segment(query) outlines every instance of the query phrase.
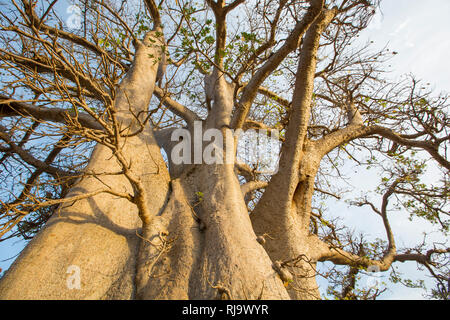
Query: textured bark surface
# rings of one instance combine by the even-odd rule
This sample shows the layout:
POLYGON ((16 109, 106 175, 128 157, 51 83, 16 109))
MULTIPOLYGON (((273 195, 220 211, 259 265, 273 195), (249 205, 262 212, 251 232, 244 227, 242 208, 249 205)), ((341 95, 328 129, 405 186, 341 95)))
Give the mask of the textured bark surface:
MULTIPOLYGON (((290 260, 300 253, 309 254, 306 227, 299 217, 311 196, 311 185, 297 192, 306 195, 297 208, 285 209, 289 214, 280 217, 266 211, 267 215, 256 212, 257 222, 252 224, 235 170, 235 144, 232 138, 224 141, 224 158, 229 150, 231 155, 224 164, 177 166, 170 162, 172 181, 152 132, 148 125, 144 131, 136 135, 119 139, 120 159, 105 146, 99 145, 95 148, 86 172, 95 172, 96 176, 86 176, 71 189, 67 197, 92 192, 108 186, 118 192, 134 194, 133 198, 142 200, 132 204, 129 200, 102 193, 90 198, 62 205, 59 211, 23 252, 0 283, 0 297, 4 299, 131 299, 267 299, 318 298, 312 268, 303 261, 296 262, 301 266, 295 268, 295 287, 282 277, 283 271, 273 265, 280 260, 290 260), (80 268, 81 290, 68 289, 66 282, 68 267, 73 265, 80 268), (257 240, 257 234, 265 232, 264 223, 272 225, 275 218, 277 227, 270 232, 277 240, 262 246, 257 240), (104 174, 124 171, 127 167, 126 176, 104 174)), ((118 88, 114 103, 120 129, 132 133, 139 128, 139 121, 143 121, 155 84, 162 42, 151 31, 137 47, 134 63, 118 88)), ((213 103, 211 112, 201 126, 220 130, 224 136, 233 137, 229 127, 233 105, 234 86, 226 81, 224 74, 215 69, 209 77, 208 92, 213 103)), ((174 144, 167 141, 170 133, 163 133, 161 144, 169 155, 174 144)), ((313 88, 308 88, 303 103, 307 103, 313 88)))
POLYGON ((282 283, 273 269, 269 258, 256 239, 240 189, 238 181, 234 174, 233 167, 229 165, 221 166, 206 166, 195 170, 187 180, 188 184, 195 187, 204 194, 203 199, 199 205, 197 214, 204 226, 203 235, 203 249, 200 255, 199 264, 195 271, 195 278, 198 284, 194 286, 193 297, 198 299, 207 296, 212 298, 217 297, 217 292, 212 286, 222 286, 228 289, 233 299, 284 299, 288 298, 282 283))
POLYGON ((313 87, 319 41, 322 33, 336 13, 334 10, 325 10, 315 21, 306 34, 300 57, 297 73, 298 75, 294 94, 296 98, 292 103, 292 112, 290 118, 290 124, 286 133, 287 139, 290 143, 285 143, 281 152, 280 165, 281 170, 273 176, 264 194, 252 214, 252 221, 255 232, 259 235, 267 234, 272 238, 266 242, 265 247, 273 262, 295 260, 294 265, 288 268, 293 278, 292 284, 287 288, 292 299, 319 299, 320 296, 315 278, 315 261, 311 259, 315 245, 313 239, 309 234, 309 226, 312 196, 314 191, 314 181, 320 162, 320 157, 313 143, 307 141, 306 134, 311 111, 313 87))
MULTIPOLYGON (((131 299, 289 299, 288 295, 266 252, 256 240, 238 180, 234 171, 234 155, 229 164, 195 165, 179 171, 180 177, 172 179, 169 191, 169 174, 151 129, 147 128, 140 134, 122 139, 121 153, 130 165, 130 176, 137 177, 145 191, 146 206, 152 217, 146 217, 137 206, 126 199, 103 194, 63 205, 59 212, 35 238, 17 260, 0 283, 0 296, 4 299, 131 299), (73 265, 81 269, 81 290, 68 289, 66 281, 68 268, 73 265)), ((159 53, 157 46, 139 45, 134 64, 120 85, 115 102, 122 128, 132 132, 138 128, 137 120, 151 98, 158 64, 154 60, 159 53)), ((96 172, 96 177, 85 177, 72 188, 67 197, 94 192, 109 185, 118 192, 134 194, 136 188, 122 175, 105 175, 123 170, 109 149, 100 145, 95 148, 86 172, 96 172)), ((222 128, 229 123, 232 105, 233 92, 223 76, 213 72, 214 110, 206 121, 207 127, 222 128)), ((235 151, 232 138, 225 147, 235 151)), ((168 143, 168 154, 173 144, 168 143)))

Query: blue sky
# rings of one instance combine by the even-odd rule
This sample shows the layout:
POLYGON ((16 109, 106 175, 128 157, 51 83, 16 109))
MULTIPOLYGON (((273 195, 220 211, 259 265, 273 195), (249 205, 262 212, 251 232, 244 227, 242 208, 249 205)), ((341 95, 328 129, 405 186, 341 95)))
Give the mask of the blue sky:
MULTIPOLYGON (((360 39, 363 43, 369 40, 374 40, 374 49, 380 49, 387 45, 390 49, 399 52, 390 62, 393 71, 392 76, 397 78, 403 74, 411 73, 426 83, 430 83, 437 93, 441 91, 450 92, 450 39, 449 35, 450 27, 450 0, 382 0, 381 11, 374 18, 368 29, 362 32, 360 39)), ((356 210, 348 210, 346 205, 330 203, 334 210, 342 210, 346 215, 346 219, 360 226, 364 225, 364 230, 376 236, 384 238, 383 228, 379 217, 356 210)), ((391 219, 392 229, 401 231, 397 241, 399 245, 418 242, 417 236, 420 232, 416 223, 407 221, 406 215, 397 215, 391 219)), ((10 259, 18 254, 24 246, 24 241, 11 240, 0 243, 0 269, 7 270, 14 259, 10 259)), ((422 299, 422 291, 407 289, 400 286, 391 286, 390 291, 383 296, 386 299, 422 299)), ((375 172, 366 172, 352 183, 357 187, 370 187, 367 181, 377 183, 379 178, 375 172)), ((401 264, 401 270, 422 278, 424 273, 418 272, 415 263, 401 264)), ((430 230, 430 226, 421 223, 421 229, 430 230)))

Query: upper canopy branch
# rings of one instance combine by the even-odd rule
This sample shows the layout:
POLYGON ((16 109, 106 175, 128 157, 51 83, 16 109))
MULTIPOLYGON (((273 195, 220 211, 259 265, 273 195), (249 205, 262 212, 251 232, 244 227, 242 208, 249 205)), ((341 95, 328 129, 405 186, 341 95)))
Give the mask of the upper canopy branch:
POLYGON ((323 156, 335 148, 352 140, 359 138, 368 137, 378 135, 404 146, 418 148, 426 151, 440 164, 447 169, 450 170, 450 162, 443 156, 439 152, 439 145, 430 140, 417 140, 406 138, 389 128, 381 126, 375 125, 368 126, 355 124, 351 124, 344 128, 331 133, 322 138, 314 142, 314 144, 317 148, 322 156, 323 156))
POLYGON ((319 15, 324 5, 324 0, 311 0, 309 9, 302 20, 297 23, 294 29, 290 34, 284 43, 263 65, 253 76, 244 89, 238 104, 238 108, 234 116, 232 123, 232 128, 242 128, 252 103, 256 96, 258 89, 266 78, 273 72, 288 55, 291 52, 297 48, 303 35, 319 15))
POLYGON ((245 2, 245 0, 236 0, 227 5, 225 5, 225 1, 221 0, 220 1, 206 0, 208 4, 212 9, 215 14, 220 15, 225 14, 225 15, 234 9, 239 5, 245 2))
MULTIPOLYGON (((111 103, 111 98, 107 89, 102 87, 99 83, 88 74, 70 64, 64 59, 53 54, 51 55, 52 60, 45 56, 40 56, 39 54, 35 54, 33 58, 30 58, 0 49, 0 60, 9 61, 22 69, 27 70, 31 73, 49 74, 60 76, 71 81, 77 85, 78 89, 82 88, 89 91, 89 96, 96 96, 100 101, 100 99, 107 104, 111 103)), ((36 75, 32 75, 36 80, 36 75)))
POLYGON ((145 3, 147 8, 148 9, 153 20, 153 30, 155 31, 161 28, 161 19, 158 7, 155 2, 154 0, 144 0, 145 3))
MULTIPOLYGON (((35 11, 35 8, 31 1, 26 1, 22 1, 25 11, 19 10, 24 18, 28 23, 30 27, 37 31, 41 31, 57 38, 61 38, 69 41, 75 44, 83 47, 100 56, 105 57, 112 62, 116 64, 123 65, 120 61, 116 60, 113 56, 103 49, 101 46, 90 41, 86 38, 70 32, 61 29, 46 25, 43 21, 43 18, 45 18, 45 13, 42 18, 38 17, 35 11)), ((19 31, 19 27, 12 30, 15 31, 19 31)), ((50 9, 53 4, 47 9, 50 9)))
POLYGON ((215 51, 214 62, 219 69, 223 71, 223 62, 225 50, 227 33, 226 26, 226 17, 229 12, 245 1, 246 0, 236 0, 225 7, 225 1, 221 0, 220 1, 206 0, 206 1, 213 11, 216 21, 216 47, 215 51))
POLYGON ((255 50, 245 63, 244 62, 237 74, 236 79, 240 79, 244 73, 256 60, 259 56, 267 50, 275 45, 275 40, 276 32, 282 11, 287 3, 287 0, 281 0, 277 9, 274 19, 270 23, 270 34, 268 40, 266 41, 257 48, 255 50))
POLYGON ((231 11, 241 4, 245 2, 245 0, 236 0, 227 5, 223 8, 225 12, 226 13, 227 13, 231 11))

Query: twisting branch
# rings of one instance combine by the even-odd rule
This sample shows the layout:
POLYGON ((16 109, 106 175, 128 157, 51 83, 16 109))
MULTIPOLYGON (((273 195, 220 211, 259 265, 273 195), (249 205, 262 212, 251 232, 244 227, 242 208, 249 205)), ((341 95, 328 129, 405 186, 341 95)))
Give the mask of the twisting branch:
POLYGON ((400 145, 422 149, 426 151, 440 164, 447 169, 450 170, 450 163, 446 158, 439 154, 439 145, 430 140, 416 140, 402 137, 392 129, 377 125, 367 126, 355 124, 351 124, 344 128, 329 134, 322 138, 314 142, 318 149, 323 156, 338 146, 359 138, 368 137, 378 135, 388 139, 400 145))
POLYGON ((256 181, 250 181, 242 185, 241 186, 241 191, 244 196, 249 193, 256 190, 265 188, 268 184, 268 182, 264 181, 258 181, 254 180, 256 181))
POLYGON ((387 271, 391 266, 393 262, 415 261, 425 265, 431 262, 431 255, 435 253, 448 253, 450 249, 433 249, 428 251, 426 255, 419 253, 411 253, 397 254, 393 231, 390 226, 387 216, 387 207, 389 202, 389 198, 395 193, 397 186, 405 180, 407 176, 397 178, 389 187, 383 196, 382 200, 381 209, 377 209, 374 205, 366 201, 358 203, 361 206, 366 205, 370 205, 374 212, 381 216, 384 225, 388 240, 388 247, 382 258, 379 260, 375 260, 365 256, 355 254, 325 242, 316 238, 316 244, 318 249, 316 259, 319 261, 330 261, 339 265, 348 265, 352 267, 362 267, 366 268, 375 266, 381 271, 387 271))
POLYGON ((5 148, 1 147, 0 151, 5 152, 13 152, 20 156, 20 158, 28 164, 40 169, 53 175, 56 175, 61 177, 74 175, 73 174, 52 166, 47 163, 36 158, 28 152, 23 149, 13 142, 12 137, 8 134, 7 130, 4 126, 0 125, 0 139, 6 142, 9 146, 9 148, 5 148))

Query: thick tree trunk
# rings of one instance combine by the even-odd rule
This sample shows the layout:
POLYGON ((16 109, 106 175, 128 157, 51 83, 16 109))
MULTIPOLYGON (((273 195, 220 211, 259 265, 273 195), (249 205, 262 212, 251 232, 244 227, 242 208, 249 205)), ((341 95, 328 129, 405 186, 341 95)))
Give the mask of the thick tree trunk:
MULTIPOLYGON (((125 199, 102 193, 93 197, 62 205, 54 214, 45 227, 36 236, 24 250, 8 271, 0 283, 0 299, 128 299, 134 297, 135 259, 140 241, 136 233, 141 224, 136 206, 125 199), (66 283, 71 276, 69 266, 76 266, 80 271, 81 289, 70 289, 66 283)), ((133 158, 133 166, 138 172, 147 190, 153 195, 148 204, 156 213, 164 205, 168 186, 168 176, 166 168, 158 149, 151 150, 153 145, 149 139, 135 137, 128 141, 123 152, 133 158), (156 163, 153 159, 161 160, 156 163)), ((133 192, 130 184, 122 175, 104 176, 84 178, 73 187, 68 196, 92 192, 110 186, 116 190, 133 192)), ((109 149, 103 146, 97 146, 92 155, 88 170, 98 172, 116 172, 121 170, 109 149)))
MULTIPOLYGON (((408 196, 421 172, 421 166, 401 173, 384 193, 380 209, 366 201, 356 205, 369 205, 383 219, 389 246, 381 259, 369 259, 360 247, 357 254, 333 244, 339 238, 319 240, 316 218, 335 231, 333 226, 311 212, 315 180, 322 158, 336 148, 359 138, 380 138, 377 151, 390 141, 393 145, 388 156, 400 147, 425 150, 444 167, 449 168, 449 163, 438 151, 446 137, 427 139, 432 129, 414 134, 402 134, 399 121, 387 127, 365 124, 357 106, 369 87, 377 68, 366 68, 366 61, 339 61, 342 51, 366 24, 375 11, 368 1, 342 1, 332 6, 323 0, 304 1, 301 5, 280 0, 275 11, 262 9, 262 17, 268 20, 267 29, 236 37, 227 37, 227 14, 246 1, 205 1, 215 16, 215 51, 212 59, 208 17, 199 35, 182 31, 198 12, 183 8, 169 41, 165 43, 159 4, 152 0, 145 0, 153 27, 140 41, 133 36, 134 60, 131 67, 121 54, 130 55, 127 38, 111 52, 105 45, 112 34, 102 44, 84 25, 85 37, 45 24, 52 13, 53 1, 41 18, 36 14, 33 1, 22 1, 23 10, 6 21, 22 21, 22 29, 11 23, 1 28, 24 41, 7 43, 1 57, 10 67, 9 78, 24 74, 26 79, 17 83, 37 94, 29 102, 0 95, 0 117, 22 117, 34 122, 26 131, 20 122, 10 128, 0 127, 2 159, 16 155, 28 165, 36 168, 20 196, 15 201, 0 205, 3 216, 14 215, 1 233, 8 232, 31 212, 59 205, 47 223, 23 251, 0 281, 0 299, 321 299, 316 280, 318 261, 350 266, 350 284, 343 289, 342 297, 349 297, 355 285, 353 277, 360 268, 375 267, 381 271, 387 271, 395 261, 415 261, 428 267, 433 265, 432 255, 449 253, 449 249, 433 249, 424 254, 398 254, 388 216, 389 198, 395 194, 408 196), (271 134, 281 127, 283 132, 279 169, 268 181, 260 163, 253 167, 236 163, 238 131, 244 128, 267 128, 271 134), (56 167, 66 140, 97 143, 85 170, 77 177, 56 167), (34 157, 35 149, 25 150, 30 139, 40 136, 42 130, 32 131, 43 121, 64 123, 64 136, 43 162, 34 157), (298 64, 292 101, 264 86, 279 78, 278 72, 286 59, 298 50, 298 64), (71 189, 63 199, 43 199, 38 178, 45 171, 71 189), (185 87, 180 81, 183 74, 190 76, 199 71, 204 76, 206 110, 202 110, 200 93, 193 110, 170 98, 181 94, 181 100, 199 93, 197 74, 185 87), (335 56, 323 70, 317 70, 318 51, 330 45, 335 44, 335 56), (155 114, 148 109, 154 91, 160 101, 156 115, 162 116, 155 130, 149 123, 155 114), (115 80, 106 78, 120 65, 129 70, 116 88, 109 87, 115 80), (248 44, 253 49, 237 56, 233 67, 228 63, 237 45, 248 44), (271 113, 271 102, 259 99, 259 94, 282 106, 289 118, 271 113), (180 141, 171 135, 180 133, 180 118, 185 122, 181 135, 187 148, 179 158, 180 141), (166 63, 172 63, 177 69, 161 88, 166 63), (45 107, 50 102, 74 101, 73 109, 45 107), (343 79, 338 75, 356 64, 363 69, 343 79), (104 104, 102 108, 91 109, 84 104, 87 98, 104 104), (185 55, 177 63, 168 57, 170 51, 176 56, 184 51, 185 55), (294 10, 296 14, 288 23, 282 16, 294 10), (85 63, 70 65, 81 54, 85 63), (63 49, 66 42, 74 44, 72 52, 63 49), (177 67, 192 62, 193 66, 183 71, 177 67), (178 49, 172 48, 178 36, 182 44, 178 49), (169 120, 163 106, 176 117, 169 120), (320 80, 320 86, 314 96, 314 83, 320 80), (167 166, 161 153, 161 147, 167 156, 167 166), (197 49, 187 50, 193 40, 197 49), (27 132, 16 145, 20 132, 27 132), (323 34, 328 42, 324 47, 321 41, 323 34), (49 78, 55 78, 55 85, 48 84, 49 78), (311 109, 323 101, 318 110, 311 109), (325 31, 334 19, 331 30, 325 31), (253 191, 264 189, 262 195, 253 191)), ((113 34, 127 37, 135 27, 145 28, 141 18, 134 27, 128 27, 119 15, 131 13, 122 7, 116 12, 103 5, 127 30, 113 34)), ((444 196, 433 188, 424 199, 419 199, 422 204, 444 196)), ((411 88, 412 109, 416 99, 414 82, 411 88)), ((370 106, 364 106, 365 116, 372 116, 370 106)), ((91 31, 99 33, 99 17, 91 31)), ((442 210, 427 206, 431 213, 442 210)), ((264 144, 260 136, 254 146, 264 144)), ((387 114, 376 113, 377 117, 391 117, 387 114)), ((417 114, 414 121, 424 125, 417 114)))
MULTIPOLYGON (((171 199, 165 211, 148 225, 144 225, 143 240, 139 257, 137 279, 138 298, 152 299, 288 299, 289 297, 265 250, 261 247, 253 230, 238 180, 234 171, 234 154, 235 148, 233 139, 225 139, 223 154, 225 163, 189 165, 185 165, 181 168, 171 168, 172 175, 182 172, 172 183, 171 199), (231 159, 226 160, 227 150, 231 151, 231 159)), ((203 124, 207 128, 220 129, 223 137, 232 136, 231 132, 227 127, 231 112, 233 93, 223 76, 214 71, 211 77, 214 104, 212 112, 203 124)), ((172 153, 168 148, 167 153, 172 153)))
MULTIPOLYGON (((105 193, 101 193, 92 197, 69 203, 63 203, 56 211, 43 230, 38 233, 17 259, 0 282, 0 299, 126 299, 133 298, 135 293, 134 279, 136 266, 135 259, 137 255, 140 241, 137 235, 138 229, 141 225, 138 208, 128 200, 105 193), (80 271, 79 276, 81 288, 74 288, 69 283, 78 275, 76 270, 80 271)), ((146 204, 150 212, 156 215, 165 204, 168 191, 169 175, 158 146, 153 136, 151 128, 147 126, 141 133, 119 141, 124 161, 130 164, 130 172, 139 179, 149 196, 146 204)), ((160 47, 151 44, 158 40, 151 40, 153 33, 149 33, 143 41, 138 44, 135 61, 131 69, 118 88, 115 103, 117 118, 123 128, 137 129, 136 119, 132 114, 138 115, 139 111, 146 110, 152 94, 158 66, 154 61, 160 53, 160 47), (156 58, 149 59, 150 54, 156 58)), ((84 177, 74 185, 67 197, 71 197, 109 188, 117 192, 133 194, 133 187, 123 174, 116 174, 123 170, 110 148, 103 145, 97 145, 93 152, 84 177)))
POLYGON ((320 161, 317 156, 317 152, 309 142, 304 149, 299 171, 301 178, 292 194, 290 201, 285 200, 279 196, 280 184, 284 183, 282 174, 277 174, 272 179, 274 183, 270 184, 261 200, 251 215, 252 224, 256 234, 260 236, 265 236, 266 241, 264 247, 274 263, 277 261, 286 263, 286 270, 292 277, 292 281, 287 288, 292 299, 320 299, 320 295, 316 281, 316 262, 313 258, 315 254, 315 246, 316 240, 315 236, 310 234, 309 228, 312 196, 314 192, 314 183, 316 174, 320 161))
POLYGON ((273 199, 273 203, 280 205, 280 210, 275 214, 273 214, 273 208, 263 207, 259 207, 251 215, 253 227, 257 235, 265 237, 264 247, 274 263, 278 262, 282 263, 285 262, 284 272, 291 276, 287 289, 291 298, 303 300, 320 299, 320 295, 316 281, 316 262, 310 258, 314 256, 314 249, 315 237, 309 234, 309 222, 307 217, 301 216, 306 212, 310 212, 310 204, 314 183, 314 176, 301 183, 294 196, 294 200, 286 214, 281 210, 282 204, 273 199))
POLYGON ((269 239, 265 245, 266 250, 274 263, 279 263, 290 277, 291 283, 287 288, 292 299, 319 299, 320 295, 315 279, 316 261, 313 261, 315 237, 309 231, 311 204, 315 178, 321 159, 319 153, 314 144, 307 137, 307 130, 310 118, 317 56, 321 34, 336 14, 336 9, 323 11, 308 30, 305 35, 300 56, 288 128, 286 134, 286 140, 281 151, 280 166, 280 171, 273 176, 265 192, 252 213, 252 221, 255 232, 260 236, 267 234, 269 239))

